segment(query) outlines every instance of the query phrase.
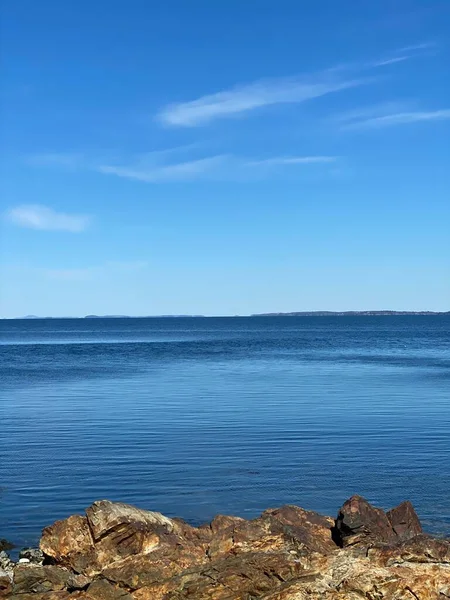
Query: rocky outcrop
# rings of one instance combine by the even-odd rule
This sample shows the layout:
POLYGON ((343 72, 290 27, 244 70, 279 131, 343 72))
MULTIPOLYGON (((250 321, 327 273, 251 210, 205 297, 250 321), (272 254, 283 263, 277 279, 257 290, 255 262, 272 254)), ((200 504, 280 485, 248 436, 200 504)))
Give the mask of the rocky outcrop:
POLYGON ((419 520, 411 504, 406 502, 386 513, 358 495, 344 503, 335 520, 295 506, 267 510, 259 517, 250 521, 235 517, 219 515, 210 524, 195 528, 182 521, 120 503, 105 501, 96 502, 86 510, 85 516, 73 516, 44 529, 39 551, 27 549, 21 553, 21 562, 15 565, 9 562, 0 573, 0 597, 18 600, 342 600, 426 600, 450 598, 450 541, 431 537, 423 533, 419 520))

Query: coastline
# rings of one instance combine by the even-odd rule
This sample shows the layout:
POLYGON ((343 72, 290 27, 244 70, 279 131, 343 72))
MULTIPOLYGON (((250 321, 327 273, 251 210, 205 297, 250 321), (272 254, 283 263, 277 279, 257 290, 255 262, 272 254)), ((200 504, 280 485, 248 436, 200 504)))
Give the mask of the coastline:
POLYGON ((450 597, 450 541, 425 534, 412 505, 407 501, 386 512, 371 505, 362 496, 352 496, 338 511, 335 519, 291 505, 266 510, 257 518, 249 521, 238 517, 219 515, 206 525, 193 527, 183 521, 121 503, 99 500, 87 508, 84 516, 75 515, 44 528, 39 548, 21 551, 19 562, 12 563, 5 552, 0 552, 0 597, 22 600, 260 600, 340 600, 364 597, 385 600, 410 597, 425 599, 450 597))

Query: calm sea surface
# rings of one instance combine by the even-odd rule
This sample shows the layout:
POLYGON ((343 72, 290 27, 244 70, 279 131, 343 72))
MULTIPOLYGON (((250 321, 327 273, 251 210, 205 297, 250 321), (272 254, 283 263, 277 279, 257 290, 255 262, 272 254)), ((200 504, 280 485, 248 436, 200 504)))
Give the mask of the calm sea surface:
POLYGON ((83 509, 97 499, 107 498, 129 502, 198 524, 221 512, 253 517, 266 508, 291 503, 333 515, 345 498, 357 492, 386 509, 405 499, 412 499, 427 530, 450 535, 450 316, 404 317, 313 317, 32 320, 0 321, 0 534, 21 546, 36 543, 43 526, 83 509))

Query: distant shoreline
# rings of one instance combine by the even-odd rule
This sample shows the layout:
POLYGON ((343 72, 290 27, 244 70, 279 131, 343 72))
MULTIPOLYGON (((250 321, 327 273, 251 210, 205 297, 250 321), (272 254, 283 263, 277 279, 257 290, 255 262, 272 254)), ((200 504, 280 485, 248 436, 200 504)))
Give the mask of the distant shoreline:
POLYGON ((145 315, 141 316, 119 315, 89 315, 78 317, 69 316, 63 317, 54 317, 50 316, 42 317, 31 315, 22 317, 2 318, 0 320, 48 320, 69 319, 73 320, 88 319, 160 319, 164 318, 168 319, 187 318, 193 319, 200 318, 246 318, 269 317, 314 317, 355 316, 437 316, 450 315, 450 311, 410 311, 375 310, 371 311, 311 311, 268 313, 259 313, 247 315, 216 315, 212 316, 200 315, 145 315))

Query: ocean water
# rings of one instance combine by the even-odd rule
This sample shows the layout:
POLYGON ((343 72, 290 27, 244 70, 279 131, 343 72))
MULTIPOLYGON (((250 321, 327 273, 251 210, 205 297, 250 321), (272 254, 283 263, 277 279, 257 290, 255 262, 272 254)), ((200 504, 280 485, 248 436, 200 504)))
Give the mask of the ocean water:
POLYGON ((450 535, 450 316, 400 316, 396 317, 300 317, 35 320, 0 321, 0 535, 22 546, 37 543, 42 527, 83 509, 97 499, 121 500, 200 524, 221 512, 252 518, 264 509, 288 503, 334 515, 344 499, 357 492, 385 509, 410 498, 428 531, 450 535))

